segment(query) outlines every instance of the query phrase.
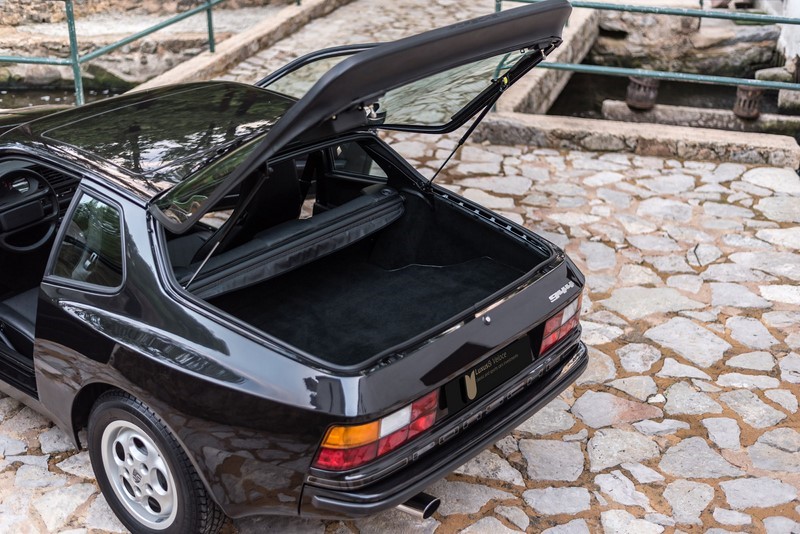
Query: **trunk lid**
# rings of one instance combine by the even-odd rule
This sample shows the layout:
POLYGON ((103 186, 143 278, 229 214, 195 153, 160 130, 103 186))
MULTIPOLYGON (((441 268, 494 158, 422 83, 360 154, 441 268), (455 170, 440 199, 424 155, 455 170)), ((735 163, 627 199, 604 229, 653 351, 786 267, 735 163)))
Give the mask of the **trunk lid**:
POLYGON ((187 229, 203 216, 206 210, 288 144, 300 141, 310 142, 369 127, 376 127, 432 133, 443 133, 455 130, 481 110, 491 105, 504 90, 532 68, 561 42, 560 35, 572 9, 567 0, 545 0, 539 3, 488 15, 385 44, 356 46, 325 50, 297 60, 257 84, 267 89, 287 91, 298 100, 263 137, 253 140, 237 150, 226 166, 231 170, 208 194, 198 209, 178 223, 163 213, 169 206, 187 202, 186 196, 195 186, 192 179, 156 198, 153 214, 177 233, 187 229))
POLYGON ((481 17, 388 43, 376 45, 362 45, 322 51, 300 59, 257 84, 261 87, 287 93, 299 100, 267 134, 257 151, 260 159, 266 160, 279 149, 316 128, 337 133, 374 124, 386 128, 420 131, 451 131, 465 123, 481 106, 477 99, 484 101, 500 88, 492 88, 495 81, 519 67, 511 83, 538 63, 536 50, 551 51, 560 41, 560 35, 572 8, 566 0, 546 0, 539 3, 481 17), (317 80, 315 74, 323 71, 330 66, 317 80))

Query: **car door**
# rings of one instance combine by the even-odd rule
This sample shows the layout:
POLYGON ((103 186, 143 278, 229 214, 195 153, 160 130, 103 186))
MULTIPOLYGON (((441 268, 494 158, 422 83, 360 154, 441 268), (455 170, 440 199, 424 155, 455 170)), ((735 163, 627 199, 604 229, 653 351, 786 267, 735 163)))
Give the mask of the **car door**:
POLYGON ((83 383, 93 378, 85 375, 79 363, 85 358, 107 363, 116 344, 103 334, 104 316, 112 310, 121 308, 120 302, 125 300, 123 289, 126 276, 126 238, 124 213, 121 204, 100 189, 91 188, 85 182, 76 192, 59 230, 42 283, 37 312, 37 347, 34 353, 34 364, 40 400, 53 411, 53 416, 63 421, 69 421, 69 414, 60 412, 63 403, 60 388, 79 390, 83 383), (53 384, 59 384, 58 389, 52 388, 53 384), (46 375, 47 380, 42 380, 42 374, 46 375))

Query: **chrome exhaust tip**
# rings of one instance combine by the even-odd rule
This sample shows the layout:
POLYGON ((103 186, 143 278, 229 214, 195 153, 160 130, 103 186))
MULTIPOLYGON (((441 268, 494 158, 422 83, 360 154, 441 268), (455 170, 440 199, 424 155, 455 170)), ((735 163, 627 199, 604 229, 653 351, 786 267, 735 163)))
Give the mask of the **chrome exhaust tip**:
POLYGON ((404 503, 397 506, 397 509, 416 517, 424 520, 430 518, 436 511, 441 503, 440 499, 427 494, 423 492, 416 495, 404 503))

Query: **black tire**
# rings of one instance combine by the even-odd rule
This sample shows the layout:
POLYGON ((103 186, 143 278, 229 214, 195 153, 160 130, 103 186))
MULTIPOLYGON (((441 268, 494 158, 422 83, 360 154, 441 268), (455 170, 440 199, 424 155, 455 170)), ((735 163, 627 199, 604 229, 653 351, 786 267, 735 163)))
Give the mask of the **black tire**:
POLYGON ((129 394, 119 391, 111 391, 100 396, 92 408, 88 426, 88 445, 92 466, 100 488, 109 505, 121 522, 134 534, 174 534, 183 533, 216 534, 226 517, 210 497, 183 449, 158 416, 142 402, 129 394))

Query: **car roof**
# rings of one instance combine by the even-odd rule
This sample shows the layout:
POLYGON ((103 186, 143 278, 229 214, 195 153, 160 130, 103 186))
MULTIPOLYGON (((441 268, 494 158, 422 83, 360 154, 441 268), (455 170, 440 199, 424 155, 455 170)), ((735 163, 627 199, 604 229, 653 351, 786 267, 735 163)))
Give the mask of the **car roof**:
POLYGON ((250 85, 232 82, 202 82, 158 88, 150 91, 135 92, 46 116, 13 129, 0 139, 3 144, 12 143, 60 157, 94 172, 146 201, 181 182, 196 171, 228 153, 246 141, 264 135, 295 101, 289 97, 250 85))

